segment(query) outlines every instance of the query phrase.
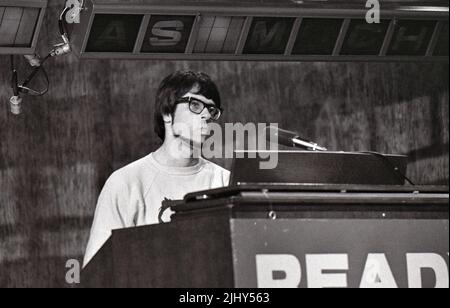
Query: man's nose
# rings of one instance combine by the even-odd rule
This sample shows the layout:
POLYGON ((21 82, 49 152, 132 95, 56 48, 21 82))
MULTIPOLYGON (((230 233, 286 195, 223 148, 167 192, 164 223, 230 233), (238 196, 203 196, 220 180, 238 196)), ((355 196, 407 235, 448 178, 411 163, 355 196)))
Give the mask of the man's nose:
POLYGON ((211 119, 211 115, 208 109, 209 108, 206 108, 202 111, 201 116, 202 120, 206 120, 207 121, 211 119))

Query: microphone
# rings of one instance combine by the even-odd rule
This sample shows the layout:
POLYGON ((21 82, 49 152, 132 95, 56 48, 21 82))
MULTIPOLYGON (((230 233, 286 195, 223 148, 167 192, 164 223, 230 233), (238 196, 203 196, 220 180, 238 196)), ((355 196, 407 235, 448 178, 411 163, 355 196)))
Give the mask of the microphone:
POLYGON ((24 55, 25 59, 29 62, 30 66, 35 67, 39 67, 41 65, 41 61, 38 55, 36 54, 32 55, 24 55))
POLYGON ((12 114, 16 115, 20 115, 22 111, 21 104, 22 106, 22 98, 19 96, 12 96, 10 99, 10 110, 12 114))
MULTIPOLYGON (((13 91, 13 95, 10 99, 10 110, 12 114, 16 115, 20 115, 22 111, 21 104, 22 106, 22 99, 20 95, 18 84, 18 76, 17 72, 14 67, 13 60, 11 61, 12 69, 12 75, 11 86, 13 91)), ((11 59, 13 59, 13 56, 11 56, 11 59)))
POLYGON ((273 126, 269 126, 266 130, 268 134, 267 135, 268 140, 272 139, 273 140, 272 136, 277 138, 279 144, 291 147, 299 147, 314 151, 327 151, 326 148, 320 146, 316 143, 300 138, 298 133, 291 131, 284 130, 273 126))

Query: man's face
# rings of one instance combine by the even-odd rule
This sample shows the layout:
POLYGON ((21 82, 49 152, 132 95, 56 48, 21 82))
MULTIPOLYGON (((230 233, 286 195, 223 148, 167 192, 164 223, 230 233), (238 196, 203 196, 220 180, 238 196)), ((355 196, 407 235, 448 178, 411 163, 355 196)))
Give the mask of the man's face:
MULTIPOLYGON (((187 141, 191 142, 193 146, 198 147, 202 145, 209 133, 208 123, 211 121, 211 115, 207 108, 203 109, 199 115, 191 111, 189 103, 181 103, 176 105, 173 122, 173 130, 174 134, 187 141)), ((196 94, 192 91, 184 95, 183 98, 192 98, 202 102, 206 107, 211 106, 215 106, 215 101, 208 99, 202 95, 196 94)))

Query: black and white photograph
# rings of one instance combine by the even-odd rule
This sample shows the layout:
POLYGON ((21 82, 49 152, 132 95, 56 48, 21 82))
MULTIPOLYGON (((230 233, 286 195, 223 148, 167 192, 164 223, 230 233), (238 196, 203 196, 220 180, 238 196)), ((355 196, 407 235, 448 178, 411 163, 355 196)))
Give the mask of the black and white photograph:
POLYGON ((118 288, 166 289, 168 293, 156 291, 149 296, 172 305, 220 306, 240 304, 280 306, 282 301, 298 297, 294 289, 349 288, 449 288, 449 0, 0 0, 0 288, 118 288))

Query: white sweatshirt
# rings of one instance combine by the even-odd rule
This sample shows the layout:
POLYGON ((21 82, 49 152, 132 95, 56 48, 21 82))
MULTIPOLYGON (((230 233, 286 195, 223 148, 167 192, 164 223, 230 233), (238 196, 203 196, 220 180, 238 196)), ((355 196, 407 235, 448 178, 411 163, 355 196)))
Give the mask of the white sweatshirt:
MULTIPOLYGON (((175 200, 181 200, 188 193, 227 186, 229 181, 230 172, 217 165, 202 158, 196 166, 188 167, 169 167, 159 164, 154 158, 153 153, 113 173, 106 183, 99 197, 89 240, 84 257, 84 267, 89 262, 105 243, 111 235, 112 230, 159 223, 158 216, 162 201, 166 199, 175 200)), ((170 221, 170 211, 166 211, 162 219, 166 222, 170 221)))

